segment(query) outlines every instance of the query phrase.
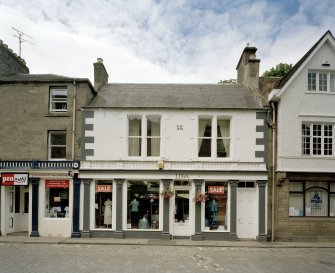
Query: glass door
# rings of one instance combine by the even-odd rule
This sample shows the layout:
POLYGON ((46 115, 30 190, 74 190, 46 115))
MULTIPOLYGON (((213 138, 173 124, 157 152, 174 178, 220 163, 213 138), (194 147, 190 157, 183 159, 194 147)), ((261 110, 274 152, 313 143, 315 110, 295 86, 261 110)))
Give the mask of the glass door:
POLYGON ((175 189, 175 194, 173 200, 173 211, 172 234, 175 236, 189 236, 191 235, 190 212, 190 190, 188 189, 175 189))

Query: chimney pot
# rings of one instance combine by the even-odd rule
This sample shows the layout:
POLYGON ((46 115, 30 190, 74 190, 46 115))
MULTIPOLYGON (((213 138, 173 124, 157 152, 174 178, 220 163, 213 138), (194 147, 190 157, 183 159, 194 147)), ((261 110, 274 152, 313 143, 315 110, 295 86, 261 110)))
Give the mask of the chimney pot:
POLYGON ((97 62, 99 63, 103 63, 103 59, 101 58, 97 58, 97 62))

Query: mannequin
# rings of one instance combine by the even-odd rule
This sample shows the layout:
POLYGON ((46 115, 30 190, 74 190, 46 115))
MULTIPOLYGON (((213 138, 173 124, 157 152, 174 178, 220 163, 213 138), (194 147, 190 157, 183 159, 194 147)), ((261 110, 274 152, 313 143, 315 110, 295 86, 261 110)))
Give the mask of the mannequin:
POLYGON ((149 227, 148 216, 147 212, 140 221, 139 226, 140 229, 148 229, 149 227))
POLYGON ((131 221, 132 227, 134 227, 136 228, 138 224, 138 212, 140 204, 139 203, 135 197, 130 203, 129 205, 131 208, 130 207, 131 215, 131 221))
POLYGON ((108 198, 104 203, 105 207, 104 214, 104 223, 107 227, 108 228, 109 224, 111 227, 112 223, 112 201, 108 198))
POLYGON ((210 211, 210 217, 209 224, 211 228, 216 228, 217 226, 217 221, 216 216, 218 209, 218 205, 216 201, 217 200, 213 198, 210 202, 209 201, 208 207, 210 211))

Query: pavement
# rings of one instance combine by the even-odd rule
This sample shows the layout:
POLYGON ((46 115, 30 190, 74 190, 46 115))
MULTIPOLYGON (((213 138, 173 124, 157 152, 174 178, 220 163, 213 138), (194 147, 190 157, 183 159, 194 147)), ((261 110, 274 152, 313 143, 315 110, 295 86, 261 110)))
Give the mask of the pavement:
POLYGON ((149 239, 133 239, 97 238, 75 238, 53 237, 40 237, 18 236, 0 236, 0 243, 17 244, 65 244, 72 245, 76 244, 97 245, 130 245, 173 246, 196 247, 215 247, 258 248, 335 248, 335 242, 260 242, 253 240, 227 241, 197 241, 182 239, 171 240, 149 239))

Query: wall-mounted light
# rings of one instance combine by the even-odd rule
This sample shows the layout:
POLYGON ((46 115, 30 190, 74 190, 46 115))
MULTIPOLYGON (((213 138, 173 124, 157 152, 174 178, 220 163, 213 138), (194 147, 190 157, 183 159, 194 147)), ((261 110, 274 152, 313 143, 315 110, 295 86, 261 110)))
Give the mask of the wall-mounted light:
POLYGON ((162 170, 164 167, 164 161, 163 160, 159 160, 157 163, 157 166, 159 170, 162 170))
POLYGON ((327 61, 322 61, 321 65, 322 63, 322 66, 326 66, 329 67, 330 65, 331 64, 327 61))

